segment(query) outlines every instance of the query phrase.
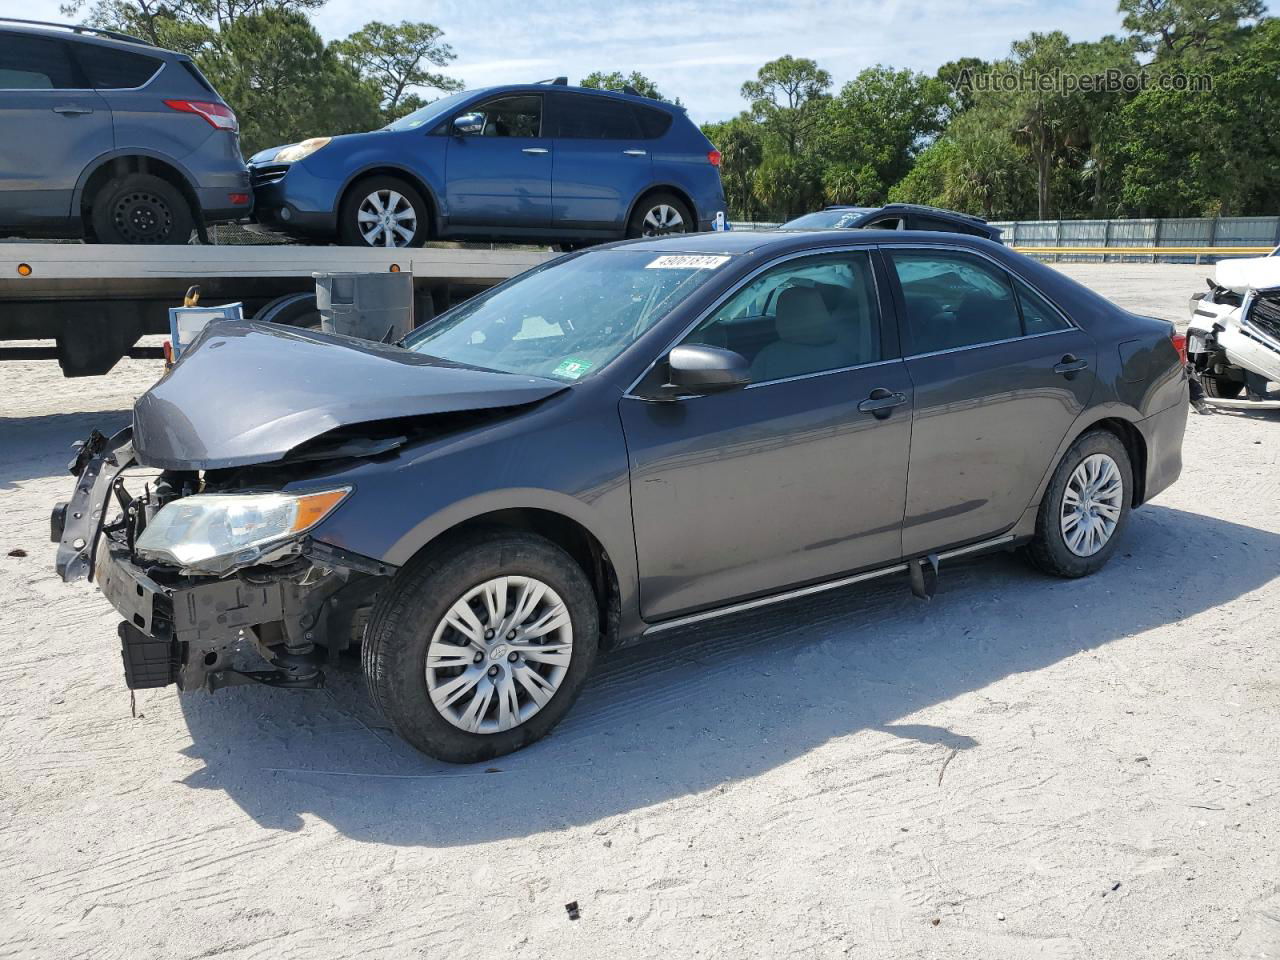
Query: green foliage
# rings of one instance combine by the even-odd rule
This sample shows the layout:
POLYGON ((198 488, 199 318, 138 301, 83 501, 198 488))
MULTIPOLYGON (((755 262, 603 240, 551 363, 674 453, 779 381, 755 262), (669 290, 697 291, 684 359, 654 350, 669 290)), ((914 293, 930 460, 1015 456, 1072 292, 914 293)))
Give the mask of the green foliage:
POLYGON ((241 123, 241 139, 246 156, 272 145, 300 140, 312 136, 339 134, 376 128, 382 121, 379 106, 380 92, 376 85, 365 80, 322 39, 303 13, 269 10, 259 14, 240 17, 217 34, 210 48, 198 56, 200 67, 229 103, 234 105, 241 123))
POLYGON ((333 45, 337 52, 363 78, 377 86, 381 94, 381 104, 385 121, 393 120, 422 105, 422 98, 410 92, 411 88, 432 88, 443 91, 454 91, 462 88, 461 82, 441 74, 428 71, 430 66, 445 66, 456 58, 452 48, 441 39, 443 32, 430 23, 403 21, 397 25, 371 21, 344 40, 333 45))
MULTIPOLYGON (((589 88, 616 91, 621 91, 628 85, 642 96, 661 101, 670 101, 659 90, 655 83, 639 71, 632 71, 628 76, 619 71, 610 72, 594 71, 581 80, 580 86, 589 88)), ((678 97, 673 103, 680 104, 678 97)))
POLYGON ((703 125, 702 131, 721 153, 721 179, 728 205, 740 218, 751 220, 766 217, 766 211, 755 196, 755 172, 763 160, 764 147, 762 134, 746 113, 723 123, 703 125))
POLYGON ((824 117, 831 77, 812 60, 792 57, 788 55, 767 63, 759 69, 756 79, 742 84, 741 94, 750 104, 749 113, 760 125, 764 137, 771 147, 792 157, 814 146, 814 137, 824 117))
POLYGON ((1240 32, 1240 21, 1258 19, 1264 11, 1266 5, 1260 0, 1119 0, 1118 11, 1124 14, 1123 25, 1135 38, 1141 51, 1155 53, 1158 59, 1201 53, 1219 52, 1228 47, 1240 32))

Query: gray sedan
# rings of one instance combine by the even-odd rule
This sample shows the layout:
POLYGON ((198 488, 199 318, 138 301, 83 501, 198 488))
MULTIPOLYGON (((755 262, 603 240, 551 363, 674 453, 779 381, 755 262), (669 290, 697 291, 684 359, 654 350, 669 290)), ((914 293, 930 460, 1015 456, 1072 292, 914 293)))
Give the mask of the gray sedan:
POLYGON ((599 652, 673 629, 892 574, 928 597, 949 557, 1016 548, 1045 573, 1072 578, 1097 572, 1114 553, 1131 511, 1178 477, 1188 395, 1182 341, 1169 323, 1127 313, 1049 268, 984 239, 928 232, 692 234, 617 244, 563 257, 473 298, 391 346, 250 321, 215 324, 135 406, 132 428, 86 441, 75 464, 76 496, 55 510, 53 528, 63 578, 92 576, 124 618, 119 630, 128 685, 210 690, 237 682, 302 687, 322 684, 325 665, 360 647, 371 697, 408 742, 445 761, 477 762, 520 748, 547 733, 572 705, 599 652), (137 467, 151 468, 145 489, 129 479, 137 467))

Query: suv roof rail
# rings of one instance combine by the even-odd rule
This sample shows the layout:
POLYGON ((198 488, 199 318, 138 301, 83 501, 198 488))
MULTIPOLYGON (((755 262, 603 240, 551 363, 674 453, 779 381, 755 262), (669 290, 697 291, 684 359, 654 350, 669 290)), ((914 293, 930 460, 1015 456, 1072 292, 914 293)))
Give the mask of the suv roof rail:
POLYGON ((138 37, 111 30, 98 28, 80 24, 70 24, 28 19, 24 19, 8 17, 0 17, 0 23, 6 23, 63 29, 82 34, 92 34, 115 40, 140 44, 148 46, 156 46, 150 42, 138 37))
POLYGON ((538 84, 543 84, 564 86, 568 86, 568 78, 565 76, 560 76, 537 81, 535 82, 538 84))

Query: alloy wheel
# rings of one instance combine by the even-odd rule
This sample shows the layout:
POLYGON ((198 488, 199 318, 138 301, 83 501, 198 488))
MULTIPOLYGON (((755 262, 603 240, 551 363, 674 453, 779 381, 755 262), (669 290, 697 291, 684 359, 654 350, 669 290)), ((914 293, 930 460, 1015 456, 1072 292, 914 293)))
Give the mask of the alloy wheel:
POLYGON ((364 198, 357 211, 357 224, 364 241, 371 246, 378 246, 398 248, 408 246, 417 231, 418 215, 412 203, 402 193, 389 189, 376 190, 364 198))
POLYGON ((675 207, 667 204, 657 204, 648 211, 643 220, 641 232, 642 236, 650 237, 676 233, 682 233, 686 231, 685 223, 681 214, 675 207))
POLYGON ((1076 556, 1085 557, 1093 556, 1103 549, 1112 537, 1121 517, 1125 495, 1123 477, 1115 461, 1108 454, 1096 453, 1085 458, 1073 471, 1063 492, 1060 514, 1060 527, 1066 547, 1076 556))
POLYGON ((550 585, 529 576, 504 576, 491 579, 471 589, 453 603, 435 629, 426 654, 426 679, 429 695, 438 712, 455 727, 471 733, 484 734, 503 732, 522 724, 545 707, 562 684, 572 660, 574 637, 567 605, 550 585))

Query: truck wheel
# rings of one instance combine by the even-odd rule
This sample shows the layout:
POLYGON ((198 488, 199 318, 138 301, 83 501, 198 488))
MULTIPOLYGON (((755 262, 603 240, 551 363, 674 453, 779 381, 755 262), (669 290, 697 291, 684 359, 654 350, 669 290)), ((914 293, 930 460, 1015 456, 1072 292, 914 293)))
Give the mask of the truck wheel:
POLYGON ((1069 578, 1086 576, 1101 568, 1114 551, 1128 520, 1133 487, 1131 462, 1128 453, 1118 437, 1106 430, 1094 430, 1083 435, 1072 445, 1056 469, 1039 509, 1035 535, 1027 549, 1027 556, 1038 569, 1052 575, 1069 578))
POLYGON ((581 567, 562 549, 537 535, 497 529, 453 541, 404 567, 375 607, 365 634, 362 657, 371 698, 401 737, 424 753, 451 763, 474 763, 507 754, 541 738, 564 716, 578 695, 595 659, 599 637, 598 609, 594 593, 581 567))
POLYGON ((665 193, 655 193, 645 198, 636 207, 629 221, 626 234, 628 238, 664 236, 662 235, 697 232, 697 226, 692 214, 686 205, 673 195, 665 193))
POLYGON ((1224 399, 1231 399, 1238 398, 1243 391, 1245 386, 1244 382, 1216 376, 1211 374, 1201 374, 1200 380, 1207 396, 1211 398, 1224 399))
POLYGON ((194 228, 194 220, 190 206, 179 190, 168 182, 154 175, 135 173, 112 179, 92 197, 90 217, 93 233, 99 243, 176 245, 188 243, 194 228))
POLYGON ((389 176, 375 176, 359 182, 351 187, 341 206, 339 217, 340 239, 343 245, 397 248, 422 246, 430 234, 428 207, 419 192, 404 180, 389 176))
POLYGON ((321 328, 321 317, 318 310, 314 291, 282 295, 269 302, 259 309, 253 318, 255 322, 266 322, 317 330, 321 328))

